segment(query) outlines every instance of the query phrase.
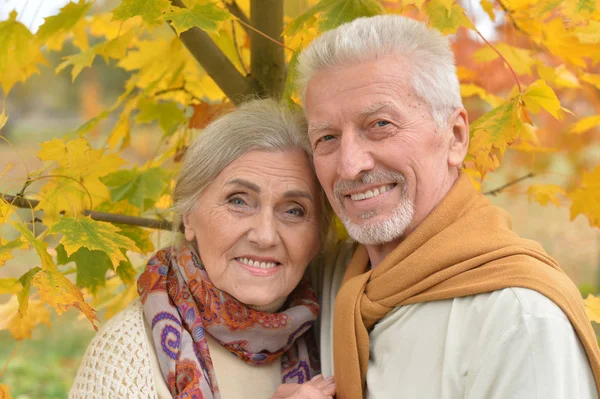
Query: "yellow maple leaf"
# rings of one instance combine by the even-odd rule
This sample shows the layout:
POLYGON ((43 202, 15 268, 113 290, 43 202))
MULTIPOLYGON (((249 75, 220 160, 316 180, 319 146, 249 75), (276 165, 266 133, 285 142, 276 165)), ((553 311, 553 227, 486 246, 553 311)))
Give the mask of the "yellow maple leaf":
POLYGON ((519 118, 519 106, 518 97, 514 97, 485 114, 473 122, 470 127, 471 141, 470 139, 468 154, 483 179, 486 173, 495 170, 499 165, 505 151, 523 132, 525 123, 519 118))
POLYGON ((90 34, 97 37, 105 37, 108 41, 117 38, 122 32, 126 32, 133 28, 138 27, 142 24, 142 18, 138 16, 129 19, 125 21, 121 21, 113 20, 112 13, 94 14, 88 24, 90 34))
POLYGON ((551 68, 541 63, 537 65, 538 74, 540 77, 551 85, 560 88, 576 88, 580 87, 579 80, 576 75, 567 69, 567 67, 563 64, 555 68, 551 68))
POLYGON ((17 278, 0 278, 0 294, 15 294, 20 291, 21 291, 23 287, 17 278))
MULTIPOLYGON (((589 20, 586 25, 580 26, 575 29, 574 33, 581 43, 594 44, 600 43, 600 21, 594 20, 589 20)), ((581 18, 585 20, 585 17, 581 18)))
POLYGON ((53 307, 59 315, 72 308, 76 308, 85 315, 92 324, 95 329, 97 329, 94 323, 97 319, 95 315, 95 310, 85 302, 83 295, 64 275, 56 271, 46 271, 42 270, 33 276, 30 283, 37 288, 40 295, 41 300, 53 307))
POLYGON ((560 200, 559 196, 565 196, 566 194, 563 188, 557 185, 551 184, 537 184, 530 186, 527 190, 527 194, 530 201, 534 201, 546 207, 550 203, 551 203, 558 207, 560 206, 560 200))
POLYGON ((570 127, 568 132, 571 134, 580 134, 588 131, 592 129, 600 127, 600 115, 595 115, 593 116, 585 117, 576 122, 575 124, 570 127))
POLYGON ((561 9, 565 17, 573 21, 584 21, 589 20, 596 8, 596 0, 561 0, 561 9))
POLYGON ((522 100, 525 104, 528 110, 532 111, 534 113, 538 113, 543 108, 558 120, 562 119, 562 111, 571 112, 561 107, 560 102, 554 92, 545 82, 546 81, 540 79, 529 85, 522 95, 522 100))
POLYGON ((481 5, 483 9, 492 21, 495 21, 494 7, 493 3, 489 0, 481 0, 481 5))
POLYGON ((583 81, 589 83, 593 85, 597 88, 600 89, 600 75, 594 74, 584 73, 580 73, 579 78, 583 81))
POLYGON ((580 214, 582 214, 587 217, 591 226, 600 227, 600 165, 595 170, 590 173, 584 171, 581 180, 580 186, 572 191, 568 193, 568 195, 572 202, 571 209, 571 221, 580 214))
POLYGON ((109 134, 107 141, 109 148, 114 149, 118 146, 120 150, 129 147, 131 136, 131 113, 137 106, 138 97, 137 96, 127 102, 115 125, 109 134))
POLYGON ((600 323, 600 298, 596 297, 589 293, 585 300, 585 309, 587 316, 589 320, 596 323, 600 323))
POLYGON ((585 59, 595 55, 598 57, 597 45, 588 43, 581 43, 575 33, 565 27, 563 20, 559 18, 555 18, 543 24, 543 35, 545 39, 542 43, 553 54, 567 62, 585 69, 587 66, 585 59))
POLYGON ((56 265, 55 265, 51 255, 47 252, 48 244, 38 238, 28 229, 27 225, 19 223, 12 223, 15 229, 21 233, 21 240, 29 244, 37 253, 40 258, 43 270, 56 270, 56 265))
POLYGON ((4 384, 0 384, 0 399, 13 399, 9 391, 9 386, 4 384))
MULTIPOLYGON (((4 127, 8 120, 8 115, 7 117, 5 108, 2 108, 2 112, 0 114, 0 130, 4 127)), ((0 176, 1 178, 1 174, 0 176)))
POLYGON ((17 12, 13 10, 10 14, 8 20, 0 22, 0 84, 7 96, 16 83, 27 80, 32 74, 39 74, 38 65, 47 63, 40 50, 40 46, 36 43, 34 36, 27 27, 17 20, 17 12))
POLYGON ((9 330, 13 337, 17 340, 27 339, 31 338, 31 333, 36 325, 42 323, 50 326, 50 313, 41 300, 29 300, 27 315, 22 316, 19 312, 19 304, 16 296, 12 296, 7 303, 0 305, 0 330, 9 330))
POLYGON ((109 190, 98 178, 117 170, 126 162, 117 154, 105 154, 105 150, 93 150, 85 139, 79 138, 67 142, 63 139, 55 139, 41 144, 42 149, 38 152, 38 156, 41 160, 53 162, 59 166, 51 172, 52 177, 42 188, 40 192, 40 202, 36 209, 44 209, 44 222, 49 225, 59 220, 61 214, 72 216, 92 207, 110 198, 109 190))
POLYGON ((503 100, 499 97, 489 92, 483 88, 475 84, 460 84, 460 90, 461 96, 464 98, 476 95, 489 104, 493 107, 495 107, 501 104, 503 100))
POLYGON ((10 241, 3 239, 5 238, 0 237, 0 266, 3 266, 8 260, 13 258, 12 252, 17 249, 24 249, 28 248, 27 244, 23 242, 20 238, 15 240, 10 241))
MULTIPOLYGON (((537 60, 532 55, 531 51, 509 45, 505 43, 496 43, 494 46, 502 55, 518 75, 532 75, 532 67, 537 64, 537 60)), ((492 47, 484 47, 474 52, 473 57, 476 61, 481 62, 491 61, 500 58, 498 54, 492 47)))
POLYGON ((450 9, 447 6, 448 1, 442 0, 430 0, 425 6, 425 10, 429 16, 429 25, 439 30, 444 34, 454 34, 460 26, 468 28, 474 29, 474 26, 465 13, 463 8, 457 3, 453 2, 450 9))

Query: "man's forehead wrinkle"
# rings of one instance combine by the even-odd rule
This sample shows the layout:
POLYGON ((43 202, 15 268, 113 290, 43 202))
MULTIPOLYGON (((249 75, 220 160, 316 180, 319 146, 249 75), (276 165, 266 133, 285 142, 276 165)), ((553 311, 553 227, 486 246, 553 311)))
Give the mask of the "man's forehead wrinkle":
POLYGON ((314 122, 310 123, 308 128, 309 134, 312 132, 316 132, 318 131, 331 129, 333 127, 333 123, 330 121, 321 121, 317 122, 314 122))
POLYGON ((385 108, 395 108, 395 103, 391 101, 380 101, 382 102, 377 102, 369 105, 358 112, 358 115, 362 117, 372 115, 385 108))

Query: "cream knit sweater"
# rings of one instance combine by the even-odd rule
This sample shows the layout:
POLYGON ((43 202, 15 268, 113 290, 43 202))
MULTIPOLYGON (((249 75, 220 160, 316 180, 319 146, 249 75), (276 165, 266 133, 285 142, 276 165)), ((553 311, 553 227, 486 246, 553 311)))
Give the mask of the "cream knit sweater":
MULTIPOLYGON (((160 370, 149 327, 145 323, 141 301, 137 298, 128 307, 108 321, 91 342, 87 349, 69 394, 69 399, 104 399, 108 398, 147 399, 172 399, 160 370)), ((232 354, 207 335, 208 343, 222 399, 261 398, 270 398, 281 382, 281 367, 279 361, 265 366, 252 366, 245 363, 232 354)))

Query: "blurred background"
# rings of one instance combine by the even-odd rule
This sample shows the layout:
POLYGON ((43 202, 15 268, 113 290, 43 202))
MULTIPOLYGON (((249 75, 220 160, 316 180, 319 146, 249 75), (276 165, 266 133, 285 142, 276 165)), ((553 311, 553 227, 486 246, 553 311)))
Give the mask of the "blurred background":
MULTIPOLYGON (((40 74, 15 87, 4 104, 10 120, 0 133, 10 141, 10 145, 0 140, 0 171, 8 164, 14 165, 0 181, 0 192, 13 194, 22 186, 26 168, 35 169, 42 165, 36 155, 40 147, 37 143, 65 135, 113 104, 123 89, 128 73, 121 69, 108 66, 99 56, 92 67, 84 70, 73 84, 69 73, 56 74, 49 68, 43 68, 40 74)), ((66 398, 80 360, 88 343, 95 333, 89 322, 72 310, 59 318, 52 312, 51 327, 40 325, 34 330, 33 339, 19 342, 12 340, 8 331, 0 331, 0 371, 2 382, 9 385, 15 399, 47 399, 66 398)), ((516 185, 495 196, 489 196, 491 201, 507 210, 511 215, 515 231, 520 235, 540 242, 551 256, 555 257, 584 294, 597 292, 600 285, 600 230, 590 227, 587 219, 580 215, 571 222, 568 208, 558 208, 551 205, 543 207, 529 201, 526 192, 516 185)), ((62 0, 0 0, 0 20, 5 20, 12 9, 19 11, 19 20, 34 32, 42 24, 45 17, 56 14, 68 1, 62 0)), ((154 157, 158 138, 162 134, 158 125, 137 126, 132 138, 132 145, 122 156, 130 161, 143 162, 154 157)), ((21 251, 19 256, 8 261, 0 270, 0 277, 19 277, 22 273, 22 265, 37 262, 37 256, 29 251, 21 251)), ((494 190, 520 174, 513 169, 501 168, 486 178, 482 191, 494 190)), ((116 115, 100 123, 87 138, 101 146, 116 121, 116 115)), ((495 34, 494 25, 483 17, 476 2, 466 8, 479 15, 480 29, 492 38, 495 34)), ((546 182, 562 183, 561 170, 566 174, 570 164, 559 156, 555 158, 553 170, 560 172, 546 182)), ((51 53, 53 66, 63 56, 75 53, 74 47, 66 43, 61 53, 51 53)), ((116 1, 95 1, 94 7, 112 9, 116 1)), ((600 147, 589 148, 590 157, 600 159, 600 147)), ((154 237, 155 241, 166 240, 165 236, 157 232, 154 237)), ((510 165, 511 154, 507 153, 503 165, 510 165)), ((290 7, 302 2, 290 2, 290 7)), ((7 298, 0 297, 0 304, 7 298)), ((524 167, 522 176, 528 172, 524 167)), ((500 17, 496 23, 503 23, 500 17)), ((505 73, 500 79, 506 79, 505 73)))

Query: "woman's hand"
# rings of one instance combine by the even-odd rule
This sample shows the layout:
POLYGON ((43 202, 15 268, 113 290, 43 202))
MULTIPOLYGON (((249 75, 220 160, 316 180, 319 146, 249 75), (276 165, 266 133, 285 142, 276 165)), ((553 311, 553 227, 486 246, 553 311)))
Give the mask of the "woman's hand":
POLYGON ((333 376, 325 378, 321 375, 317 375, 307 382, 303 384, 281 384, 271 399, 331 399, 335 394, 335 384, 333 376))

